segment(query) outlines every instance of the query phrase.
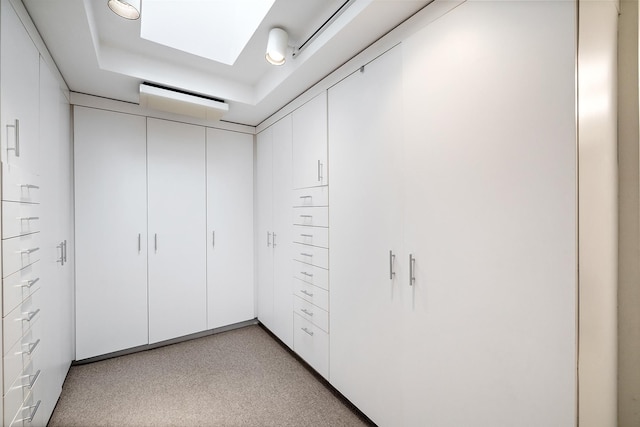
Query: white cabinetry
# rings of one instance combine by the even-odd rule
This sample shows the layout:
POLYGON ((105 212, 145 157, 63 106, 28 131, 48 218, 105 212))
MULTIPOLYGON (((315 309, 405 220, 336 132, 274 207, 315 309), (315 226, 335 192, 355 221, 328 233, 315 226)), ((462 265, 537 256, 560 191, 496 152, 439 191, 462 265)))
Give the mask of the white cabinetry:
POLYGON ((207 168, 207 235, 209 240, 207 244, 207 275, 208 325, 209 329, 241 322, 255 318, 254 289, 254 277, 252 265, 254 241, 253 224, 253 139, 252 135, 207 128, 207 144, 206 148, 207 168))
POLYGON ((292 230, 291 220, 292 174, 291 117, 288 115, 258 135, 257 140, 257 221, 258 227, 256 237, 257 250, 258 310, 258 318, 265 325, 288 346, 293 347, 293 329, 291 283, 292 279, 291 270, 292 230))
POLYGON ((80 360, 148 343, 147 280, 147 238, 146 119, 142 117, 75 106, 75 207, 76 231, 76 359, 80 360))
POLYGON ((327 164, 327 98, 326 91, 322 93, 295 110, 292 114, 293 166, 293 188, 304 188, 324 185, 328 185, 327 164))
POLYGON ((207 325, 206 248, 206 220, 205 127, 148 118, 147 123, 148 161, 148 221, 149 239, 148 243, 149 299, 149 342, 153 343, 205 330, 207 325))
POLYGON ((467 2, 425 28, 329 90, 329 147, 332 187, 330 194, 330 314, 331 383, 379 425, 434 426, 517 425, 576 425, 576 297, 575 5, 562 3, 505 3, 467 2), (534 30, 544 25, 544 37, 534 30))

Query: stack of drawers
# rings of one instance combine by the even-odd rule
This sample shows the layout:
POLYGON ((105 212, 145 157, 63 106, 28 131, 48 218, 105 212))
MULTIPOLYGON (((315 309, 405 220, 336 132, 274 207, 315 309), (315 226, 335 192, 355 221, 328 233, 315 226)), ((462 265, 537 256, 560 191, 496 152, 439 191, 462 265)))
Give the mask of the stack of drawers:
POLYGON ((329 371, 329 328, 328 229, 328 186, 294 190, 293 211, 293 250, 294 350, 321 375, 328 379, 329 371))
POLYGON ((40 192, 38 177, 15 166, 2 163, 2 278, 3 298, 2 302, 3 318, 3 368, 4 425, 11 426, 28 425, 35 418, 40 402, 40 394, 38 380, 41 372, 38 360, 38 349, 40 342, 40 296, 38 292, 40 285, 39 273, 40 267, 40 235, 39 196, 40 192))

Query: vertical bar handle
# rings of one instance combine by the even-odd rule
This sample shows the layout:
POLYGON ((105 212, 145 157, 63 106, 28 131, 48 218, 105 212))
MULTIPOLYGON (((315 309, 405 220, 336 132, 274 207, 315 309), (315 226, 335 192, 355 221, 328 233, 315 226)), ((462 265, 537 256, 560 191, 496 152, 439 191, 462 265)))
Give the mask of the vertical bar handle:
POLYGON ((138 253, 141 253, 141 233, 138 233, 138 239, 137 237, 138 247, 138 253))
POLYGON ((63 249, 64 242, 60 242, 60 244, 55 247, 58 249, 60 249, 60 257, 55 261, 58 262, 61 264, 62 267, 64 264, 64 247, 63 249))
POLYGON ((273 236, 273 246, 275 249, 276 245, 276 234, 274 231, 273 236))
POLYGON ((215 231, 216 230, 212 231, 212 247, 215 248, 215 231))
POLYGON ((415 276, 415 256, 414 258, 412 254, 409 254, 409 263, 410 271, 409 278, 410 276, 410 281, 409 285, 412 286, 414 285, 416 279, 415 276))
POLYGON ((393 267, 394 267, 395 255, 395 253, 394 255, 391 249, 389 252, 389 264, 390 280, 394 280, 393 279, 396 274, 393 267))
POLYGON ((318 161, 318 182, 322 182, 323 180, 323 164, 319 159, 318 161))
POLYGON ((267 231, 267 247, 270 247, 271 245, 271 232, 267 231))
POLYGON ((14 128, 15 132, 15 146, 12 148, 7 148, 7 151, 14 151, 16 157, 20 157, 20 136, 19 138, 20 132, 19 119, 15 119, 15 121, 13 125, 6 125, 8 129, 9 128, 14 128))
POLYGON ((63 245, 63 254, 64 262, 67 263, 67 240, 64 240, 63 245))
POLYGON ((158 248, 158 237, 156 232, 154 235, 154 251, 157 252, 158 248))

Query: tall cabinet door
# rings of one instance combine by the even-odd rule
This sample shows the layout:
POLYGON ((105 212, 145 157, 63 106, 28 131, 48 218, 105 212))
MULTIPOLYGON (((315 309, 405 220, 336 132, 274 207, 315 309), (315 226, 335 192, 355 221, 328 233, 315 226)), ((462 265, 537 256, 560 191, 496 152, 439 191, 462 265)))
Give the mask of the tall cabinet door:
POLYGON ((273 172, 272 206, 273 212, 273 258, 274 320, 272 330, 288 347, 293 347, 293 322, 292 307, 293 303, 292 290, 292 248, 293 242, 292 225, 292 136, 291 116, 290 114, 273 125, 273 148, 272 152, 273 172))
POLYGON ((256 182, 257 200, 256 237, 255 241, 257 258, 256 272, 257 290, 257 318, 268 328, 273 328, 274 316, 274 292, 273 269, 273 251, 272 247, 273 239, 273 202, 272 198, 273 176, 272 152, 273 148, 273 127, 269 127, 257 135, 257 147, 256 182))
POLYGON ((149 342, 153 343, 202 331, 207 328, 206 263, 206 218, 205 127, 149 118, 147 122, 148 164, 148 240, 149 262, 149 342))
POLYGON ((402 254, 402 121, 401 52, 397 47, 329 89, 329 136, 331 143, 329 154, 332 184, 329 194, 330 282, 330 382, 379 425, 400 425, 402 400, 400 355, 402 351, 401 327, 403 294, 407 292, 406 262, 402 254))
POLYGON ((292 119, 293 157, 295 161, 293 165, 293 188, 301 188, 328 185, 327 161, 327 128, 326 124, 327 110, 327 92, 322 93, 291 113, 292 119))
POLYGON ((563 2, 508 2, 499 4, 471 2, 462 5, 404 42, 406 143, 406 250, 415 257, 415 280, 407 306, 404 350, 406 425, 523 425, 575 425, 576 388, 576 261, 575 35, 575 5, 563 2), (535 29, 545 26, 544 37, 535 29))
POLYGON ((207 160, 207 274, 208 328, 215 328, 255 318, 254 293, 253 256, 253 135, 208 128, 206 152, 207 160))
POLYGON ((76 279, 76 360, 83 359, 141 345, 148 343, 147 311, 146 184, 146 120, 142 117, 75 106, 74 135, 75 145, 76 279))

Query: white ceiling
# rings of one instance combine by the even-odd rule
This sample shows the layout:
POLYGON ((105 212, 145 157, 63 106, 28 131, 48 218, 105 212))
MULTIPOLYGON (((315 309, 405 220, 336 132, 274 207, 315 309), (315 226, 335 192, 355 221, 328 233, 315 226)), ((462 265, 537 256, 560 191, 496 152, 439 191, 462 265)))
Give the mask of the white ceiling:
MULTIPOLYGON (((318 37, 293 59, 289 54, 286 64, 278 67, 268 64, 264 57, 269 29, 276 26, 283 28, 289 33, 289 46, 298 46, 312 35, 347 0, 276 0, 233 65, 229 65, 140 38, 141 20, 131 21, 120 18, 107 8, 107 0, 22 0, 68 85, 72 91, 135 103, 139 103, 139 84, 145 81, 223 100, 229 105, 229 111, 221 120, 255 126, 427 4, 430 0, 352 0, 344 12, 318 37)), ((173 0, 184 8, 196 0, 173 0)), ((216 25, 215 17, 211 17, 211 25, 216 25)), ((204 20, 194 19, 194 23, 204 20)))

